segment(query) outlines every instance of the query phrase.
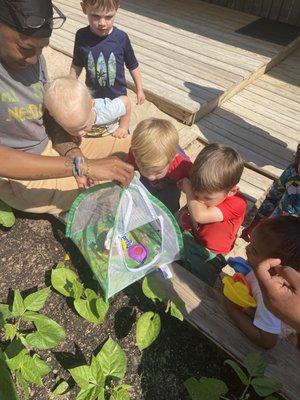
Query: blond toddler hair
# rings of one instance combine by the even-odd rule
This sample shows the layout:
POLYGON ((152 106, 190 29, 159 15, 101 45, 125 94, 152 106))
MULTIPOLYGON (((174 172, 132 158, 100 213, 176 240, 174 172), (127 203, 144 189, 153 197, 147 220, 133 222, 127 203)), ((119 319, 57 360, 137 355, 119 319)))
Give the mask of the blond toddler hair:
POLYGON ((173 159, 176 153, 179 143, 179 138, 177 130, 171 122, 165 119, 149 118, 140 122, 135 129, 132 136, 131 149, 137 165, 142 175, 147 176, 160 171, 167 167, 167 166, 173 159))
POLYGON ((240 180, 244 167, 244 163, 243 159, 237 151, 230 147, 215 143, 212 143, 203 148, 196 158, 191 170, 190 179, 192 187, 195 193, 199 193, 203 192, 212 193, 224 191, 229 192, 240 180))
POLYGON ((68 118, 71 118, 72 114, 76 113, 78 110, 82 111, 90 109, 93 100, 88 88, 80 81, 70 76, 65 76, 54 79, 51 83, 47 85, 44 95, 44 105, 48 110, 51 115, 55 116, 55 118, 60 120, 68 118))

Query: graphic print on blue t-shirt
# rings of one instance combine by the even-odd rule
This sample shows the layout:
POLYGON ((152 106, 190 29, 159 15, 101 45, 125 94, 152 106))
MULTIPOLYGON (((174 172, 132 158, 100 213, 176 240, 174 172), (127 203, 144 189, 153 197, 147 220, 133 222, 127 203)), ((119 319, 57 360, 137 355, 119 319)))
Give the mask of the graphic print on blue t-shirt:
POLYGON ((114 53, 111 53, 109 57, 108 64, 108 74, 109 86, 113 86, 115 84, 116 74, 116 59, 114 53))
POLYGON ((108 98, 112 99, 127 94, 124 64, 130 71, 135 69, 139 66, 127 34, 118 28, 114 27, 112 32, 107 37, 100 37, 96 35, 91 31, 89 26, 88 26, 77 31, 74 46, 73 65, 86 68, 86 84, 92 92, 94 98, 108 98))
POLYGON ((100 52, 98 59, 96 63, 96 74, 99 85, 102 87, 106 86, 107 80, 107 69, 105 60, 104 56, 102 52, 100 52))

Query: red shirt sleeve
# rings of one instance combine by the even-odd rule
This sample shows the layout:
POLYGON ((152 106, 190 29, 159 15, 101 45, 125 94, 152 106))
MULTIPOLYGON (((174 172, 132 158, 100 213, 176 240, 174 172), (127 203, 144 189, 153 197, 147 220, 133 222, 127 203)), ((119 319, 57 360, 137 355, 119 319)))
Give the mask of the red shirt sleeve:
POLYGON ((170 163, 167 176, 175 182, 177 182, 182 179, 186 177, 188 178, 192 166, 192 162, 182 149, 179 149, 178 153, 175 156, 171 163, 170 163))
POLYGON ((223 215, 223 221, 235 219, 244 216, 246 212, 247 206, 247 202, 245 198, 239 193, 236 194, 236 195, 228 197, 219 205, 215 207, 219 208, 223 215))

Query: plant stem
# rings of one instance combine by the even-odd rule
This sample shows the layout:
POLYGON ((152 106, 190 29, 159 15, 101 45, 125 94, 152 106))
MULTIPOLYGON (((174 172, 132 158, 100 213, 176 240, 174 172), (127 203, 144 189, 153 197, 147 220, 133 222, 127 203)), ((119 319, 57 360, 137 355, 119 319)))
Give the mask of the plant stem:
POLYGON ((226 397, 221 395, 220 398, 220 399, 227 400, 232 400, 226 397))
POLYGON ((240 400, 244 400, 244 398, 250 386, 250 384, 251 380, 249 380, 247 385, 244 390, 240 398, 238 399, 240 400))

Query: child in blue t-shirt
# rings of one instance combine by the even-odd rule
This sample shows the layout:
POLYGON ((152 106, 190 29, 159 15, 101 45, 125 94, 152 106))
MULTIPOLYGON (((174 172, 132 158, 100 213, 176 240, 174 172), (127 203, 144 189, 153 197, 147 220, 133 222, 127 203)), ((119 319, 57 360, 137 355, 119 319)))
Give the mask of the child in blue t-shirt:
MULTIPOLYGON (((124 63, 126 65, 134 81, 137 95, 137 104, 143 104, 145 100, 145 95, 143 90, 139 65, 127 34, 114 26, 115 15, 119 7, 119 0, 83 0, 81 4, 83 12, 87 15, 89 26, 79 29, 76 34, 74 48, 73 59, 70 71, 71 76, 78 78, 84 67, 86 71, 86 85, 91 91, 94 98, 108 98, 112 100, 121 96, 127 95, 124 63)), ((113 132, 113 136, 120 138, 127 137, 130 118, 130 111, 120 118, 119 127, 113 132)))

